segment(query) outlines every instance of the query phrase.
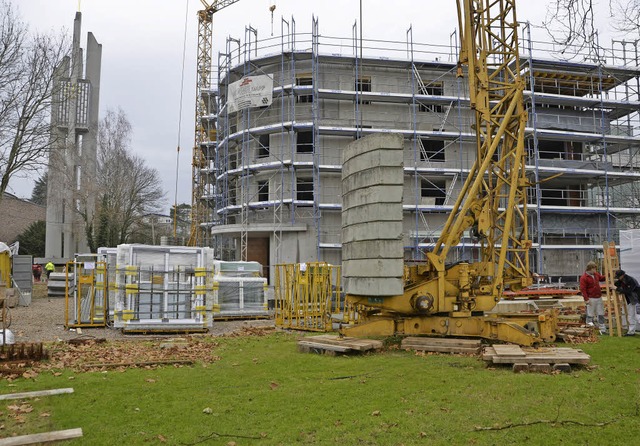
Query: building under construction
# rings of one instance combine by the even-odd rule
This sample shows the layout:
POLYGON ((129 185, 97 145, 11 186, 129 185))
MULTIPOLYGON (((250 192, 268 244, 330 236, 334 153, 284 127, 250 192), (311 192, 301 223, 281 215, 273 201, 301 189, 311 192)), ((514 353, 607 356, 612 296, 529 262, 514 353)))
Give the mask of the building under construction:
MULTIPOLYGON (((217 87, 202 92, 208 112, 199 118, 209 139, 198 144, 196 157, 204 161, 194 172, 194 189, 207 217, 197 222, 204 235, 199 242, 216 248, 216 257, 226 260, 255 260, 266 266, 266 277, 273 277, 273 265, 281 263, 322 261, 341 264, 341 170, 343 149, 357 138, 376 133, 400 133, 404 140, 403 240, 406 259, 422 259, 436 241, 477 153, 467 82, 456 76, 458 50, 454 34, 450 46, 427 45, 413 42, 411 28, 404 42, 358 40, 355 26, 350 40, 320 35, 318 19, 313 20, 311 33, 296 34, 294 19, 281 23, 282 35, 258 41, 256 31, 247 27, 244 40, 228 38, 224 52, 218 55, 217 87), (264 75, 273 80, 272 102, 268 106, 230 110, 228 86, 244 77, 264 75)), ((531 266, 553 280, 574 281, 606 240, 618 241, 618 230, 630 228, 640 219, 640 75, 637 42, 613 42, 611 47, 588 59, 576 54, 568 60, 560 60, 553 46, 532 40, 528 26, 522 27, 520 48, 522 76, 526 80, 525 99, 529 113, 526 135, 526 161, 530 185, 526 210, 532 247, 531 266)), ((478 248, 472 234, 466 234, 449 260, 474 260, 478 248)))

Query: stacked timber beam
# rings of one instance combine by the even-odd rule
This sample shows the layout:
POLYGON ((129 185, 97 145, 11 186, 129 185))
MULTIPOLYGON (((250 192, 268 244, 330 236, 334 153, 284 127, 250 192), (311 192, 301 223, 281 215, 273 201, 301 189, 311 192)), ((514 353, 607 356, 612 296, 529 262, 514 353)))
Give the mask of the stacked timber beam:
POLYGON ((497 344, 485 347, 482 358, 485 362, 493 364, 512 364, 514 372, 527 371, 550 372, 554 370, 569 372, 572 364, 585 365, 590 362, 590 356, 579 349, 550 347, 546 348, 531 348, 510 344, 497 344))
POLYGON ((408 349, 421 351, 447 353, 456 353, 479 354, 482 345, 480 340, 448 338, 426 337, 407 337, 402 340, 401 347, 404 349, 408 349))
POLYGON ((349 337, 342 337, 335 335, 322 335, 303 338, 298 341, 298 351, 305 353, 318 353, 333 356, 340 354, 355 354, 375 350, 380 350, 383 346, 383 342, 378 340, 364 339, 349 337))

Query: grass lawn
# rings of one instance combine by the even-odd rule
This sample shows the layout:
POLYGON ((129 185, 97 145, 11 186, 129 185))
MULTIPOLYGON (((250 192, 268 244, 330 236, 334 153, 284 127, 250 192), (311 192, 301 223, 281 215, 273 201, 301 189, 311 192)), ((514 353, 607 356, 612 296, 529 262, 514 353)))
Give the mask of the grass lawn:
POLYGON ((626 444, 640 438, 640 338, 602 338, 599 343, 578 346, 593 356, 591 367, 576 369, 570 374, 515 374, 509 368, 489 368, 477 357, 450 355, 420 355, 395 349, 369 355, 334 357, 297 353, 296 334, 278 332, 267 336, 225 337, 212 344, 212 353, 222 358, 211 365, 81 373, 43 373, 34 378, 0 382, 0 393, 6 393, 74 387, 75 393, 22 401, 0 401, 0 437, 82 427, 85 436, 65 444, 108 445, 168 444, 173 445, 281 445, 304 444, 331 445, 511 445, 523 444, 604 445, 626 444), (478 431, 475 427, 504 427, 511 424, 526 424, 497 430, 478 431), (16 418, 15 405, 23 405, 23 413, 16 418))

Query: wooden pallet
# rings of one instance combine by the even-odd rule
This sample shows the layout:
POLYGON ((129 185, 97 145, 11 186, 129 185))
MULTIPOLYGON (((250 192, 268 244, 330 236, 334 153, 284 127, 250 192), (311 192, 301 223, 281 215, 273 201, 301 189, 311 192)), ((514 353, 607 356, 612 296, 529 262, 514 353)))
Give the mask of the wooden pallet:
POLYGON ((484 361, 496 364, 577 364, 585 365, 589 363, 591 359, 589 355, 578 349, 548 347, 550 348, 529 348, 511 344, 496 344, 494 345, 485 347, 482 357, 484 361))
POLYGON ((383 345, 382 341, 349 337, 340 337, 336 335, 321 335, 302 338, 298 341, 298 351, 306 353, 317 353, 329 355, 361 353, 367 351, 381 349, 383 345))
POLYGON ((481 346, 481 340, 448 338, 426 337, 407 337, 402 340, 401 347, 405 349, 434 352, 453 353, 459 353, 476 354, 480 352, 481 346))

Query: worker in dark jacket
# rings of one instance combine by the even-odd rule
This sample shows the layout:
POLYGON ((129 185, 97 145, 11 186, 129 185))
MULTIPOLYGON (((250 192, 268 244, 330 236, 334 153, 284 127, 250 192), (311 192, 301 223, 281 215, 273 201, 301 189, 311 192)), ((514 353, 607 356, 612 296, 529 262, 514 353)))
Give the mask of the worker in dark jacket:
POLYGON ((638 294, 640 291, 640 286, 635 278, 628 275, 622 270, 618 270, 615 274, 616 280, 614 283, 617 292, 624 294, 627 306, 627 333, 623 336, 631 336, 635 335, 637 323, 636 306, 639 300, 638 294))
POLYGON ((605 276, 601 275, 597 270, 597 266, 595 262, 589 262, 586 267, 585 271, 580 278, 580 290, 585 302, 587 314, 586 321, 587 325, 594 326, 594 317, 597 317, 598 328, 601 334, 606 332, 604 312, 604 305, 602 299, 602 293, 600 283, 606 280, 605 276))

